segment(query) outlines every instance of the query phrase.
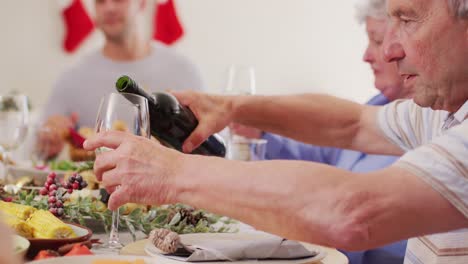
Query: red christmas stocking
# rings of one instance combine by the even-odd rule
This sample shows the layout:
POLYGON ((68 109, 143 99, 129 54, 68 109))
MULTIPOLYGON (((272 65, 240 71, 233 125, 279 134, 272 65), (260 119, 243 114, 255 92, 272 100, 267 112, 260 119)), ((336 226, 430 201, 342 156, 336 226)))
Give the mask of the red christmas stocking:
POLYGON ((91 20, 84 7, 81 0, 60 0, 61 10, 65 25, 65 37, 63 43, 63 47, 66 52, 70 53, 76 50, 83 40, 93 31, 94 27, 93 21, 91 20))
POLYGON ((183 28, 177 16, 173 0, 168 0, 164 1, 158 0, 154 21, 155 27, 153 38, 162 42, 168 45, 170 45, 174 43, 183 36, 184 32, 183 28))

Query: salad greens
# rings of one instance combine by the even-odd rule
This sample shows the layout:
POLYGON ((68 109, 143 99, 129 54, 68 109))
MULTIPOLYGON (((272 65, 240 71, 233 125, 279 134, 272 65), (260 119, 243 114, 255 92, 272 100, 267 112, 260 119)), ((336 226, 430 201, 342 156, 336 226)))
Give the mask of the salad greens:
POLYGON ((56 161, 58 160, 52 160, 49 164, 49 168, 54 171, 70 171, 79 172, 93 169, 94 163, 93 161, 81 162, 77 163, 72 161, 64 160, 56 161))

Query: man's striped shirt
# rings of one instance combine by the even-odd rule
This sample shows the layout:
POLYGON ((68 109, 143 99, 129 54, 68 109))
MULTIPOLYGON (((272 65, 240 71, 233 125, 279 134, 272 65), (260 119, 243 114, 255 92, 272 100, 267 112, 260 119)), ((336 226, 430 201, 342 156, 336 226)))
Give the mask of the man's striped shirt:
MULTIPOLYGON (((436 111, 418 106, 411 100, 398 100, 383 107, 378 113, 378 123, 383 133, 388 139, 406 152, 395 165, 403 168, 420 177, 444 197, 468 219, 468 100, 455 114, 444 111, 436 111)), ((410 239, 407 248, 405 263, 411 264, 428 263, 448 263, 455 264, 468 263, 468 228, 447 233, 432 235, 410 239)))

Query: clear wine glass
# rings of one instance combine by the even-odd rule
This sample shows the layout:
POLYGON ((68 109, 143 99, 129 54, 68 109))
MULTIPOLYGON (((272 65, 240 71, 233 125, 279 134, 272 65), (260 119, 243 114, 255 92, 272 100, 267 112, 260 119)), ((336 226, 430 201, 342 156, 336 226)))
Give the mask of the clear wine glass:
POLYGON ((28 129, 29 118, 28 99, 26 95, 0 95, 0 149, 2 149, 2 159, 4 167, 3 171, 3 175, 0 176, 0 180, 3 177, 7 177, 7 168, 10 158, 10 152, 18 148, 25 139, 28 129))
MULTIPOLYGON (((232 65, 228 68, 227 75, 227 80, 226 85, 224 89, 223 94, 228 95, 252 95, 256 94, 256 79, 255 70, 253 66, 239 65, 232 65)), ((234 149, 233 142, 235 138, 241 138, 247 141, 247 139, 240 135, 236 135, 232 129, 229 127, 222 132, 227 143, 227 157, 231 156, 234 149)))
POLYGON ((224 92, 224 94, 233 95, 252 95, 256 93, 256 81, 255 70, 253 66, 231 65, 228 70, 227 81, 224 92))
MULTIPOLYGON (((136 135, 150 138, 150 131, 149 118, 148 103, 147 99, 139 95, 124 93, 111 93, 102 99, 100 105, 98 112, 95 129, 97 133, 106 131, 115 130, 127 132, 136 135)), ((117 251, 123 247, 123 245, 120 241, 118 232, 119 218, 119 210, 112 211, 112 223, 108 242, 102 245, 98 250, 111 251, 117 251)), ((112 149, 106 148, 100 148, 96 150, 96 155, 106 151, 112 151, 112 149)))

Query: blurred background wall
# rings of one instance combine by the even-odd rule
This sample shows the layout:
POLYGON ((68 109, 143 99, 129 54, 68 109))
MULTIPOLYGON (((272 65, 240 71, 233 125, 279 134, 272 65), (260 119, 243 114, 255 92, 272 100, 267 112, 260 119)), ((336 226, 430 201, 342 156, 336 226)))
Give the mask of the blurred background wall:
MULTIPOLYGON (((200 68, 209 91, 220 92, 226 81, 226 70, 230 64, 254 65, 256 71, 257 91, 262 94, 282 94, 306 92, 323 92, 362 102, 375 93, 370 67, 361 60, 366 43, 365 28, 356 22, 354 8, 356 0, 343 1, 293 0, 177 0, 176 3, 186 34, 173 48, 193 59, 200 68)), ((62 70, 85 54, 102 43, 102 37, 98 32, 94 32, 74 55, 66 55, 61 47, 64 30, 57 0, 2 0, 0 11, 0 74, 1 80, 0 93, 16 90, 30 95, 36 111, 44 104, 53 83, 62 70)), ((155 1, 149 0, 148 19, 148 32, 149 32, 155 1)), ((91 16, 93 0, 84 0, 91 16)))

